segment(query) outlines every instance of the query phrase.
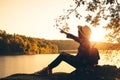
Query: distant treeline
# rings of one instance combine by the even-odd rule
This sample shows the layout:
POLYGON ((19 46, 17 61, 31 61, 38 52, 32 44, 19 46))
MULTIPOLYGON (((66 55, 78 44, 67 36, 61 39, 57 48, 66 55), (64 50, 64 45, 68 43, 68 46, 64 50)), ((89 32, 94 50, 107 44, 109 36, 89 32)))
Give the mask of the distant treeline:
MULTIPOLYGON (((61 50, 77 50, 77 49, 79 45, 78 43, 72 40, 52 40, 52 42, 56 44, 57 46, 58 44, 58 49, 61 50)), ((117 44, 113 43, 115 44, 111 43, 101 42, 92 42, 92 45, 98 49, 101 50, 120 50, 120 43, 115 43, 117 44)))
POLYGON ((58 53, 58 49, 57 44, 56 46, 53 42, 52 44, 51 41, 43 39, 28 37, 22 35, 14 34, 12 35, 5 32, 7 31, 1 30, 0 31, 0 53, 1 55, 5 54, 9 55, 14 54, 41 54, 42 52, 42 54, 46 53, 44 54, 51 53, 58 53))
MULTIPOLYGON (((0 31, 0 55, 5 55, 20 54, 46 54, 53 53, 51 54, 58 53, 59 53, 60 50, 77 50, 77 49, 79 45, 78 43, 72 40, 47 40, 38 38, 28 37, 22 35, 14 34, 9 34, 5 32, 7 31, 1 30, 0 31)), ((101 42, 97 43, 93 42, 91 43, 100 50, 117 50, 115 49, 119 50, 120 49, 119 45, 120 46, 119 42, 118 44, 116 44, 101 42)))

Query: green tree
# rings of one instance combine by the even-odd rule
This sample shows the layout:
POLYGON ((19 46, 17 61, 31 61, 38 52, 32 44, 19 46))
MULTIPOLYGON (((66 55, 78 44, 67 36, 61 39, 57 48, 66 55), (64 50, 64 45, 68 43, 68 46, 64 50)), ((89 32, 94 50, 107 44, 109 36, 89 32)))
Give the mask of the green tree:
POLYGON ((55 19, 56 21, 54 22, 56 22, 55 26, 58 28, 60 28, 64 30, 68 31, 70 27, 67 26, 71 23, 69 23, 69 20, 73 19, 73 17, 77 19, 78 21, 82 19, 82 22, 84 22, 90 26, 91 26, 95 27, 100 26, 104 28, 109 29, 111 31, 107 36, 108 40, 113 41, 118 41, 118 39, 120 36, 120 9, 120 0, 73 0, 73 4, 72 2, 69 8, 70 9, 65 9, 64 12, 65 12, 64 14, 59 16, 59 17, 55 19), (103 25, 101 25, 106 22, 109 22, 107 23, 103 25), (102 23, 101 22, 101 21, 105 21, 102 23), (113 40, 110 39, 115 39, 113 40))
POLYGON ((13 54, 39 54, 37 53, 41 54, 45 53, 43 54, 58 53, 58 49, 57 45, 56 45, 50 41, 49 40, 41 39, 37 38, 27 37, 23 35, 14 34, 12 35, 5 32, 7 31, 0 30, 0 54, 10 54, 8 55, 13 54))
POLYGON ((53 53, 58 53, 58 46, 54 44, 53 46, 52 44, 52 53, 55 54, 53 53))

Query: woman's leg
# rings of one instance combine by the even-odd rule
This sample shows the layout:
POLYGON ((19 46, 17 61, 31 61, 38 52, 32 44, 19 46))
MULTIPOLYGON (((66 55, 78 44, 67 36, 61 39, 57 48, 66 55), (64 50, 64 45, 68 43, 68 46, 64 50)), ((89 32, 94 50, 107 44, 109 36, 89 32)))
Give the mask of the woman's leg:
POLYGON ((61 63, 61 61, 65 61, 66 62, 72 66, 76 68, 79 67, 80 61, 78 57, 76 56, 74 56, 64 52, 62 52, 56 59, 45 68, 35 73, 35 74, 39 75, 43 74, 41 75, 45 75, 52 74, 52 69, 61 63))
POLYGON ((80 63, 79 64, 79 60, 78 57, 77 57, 73 55, 68 54, 68 53, 63 52, 61 53, 60 54, 51 64, 48 65, 49 70, 50 69, 52 69, 57 66, 62 62, 60 61, 65 61, 66 62, 72 66, 76 68, 77 67, 78 67, 80 63))

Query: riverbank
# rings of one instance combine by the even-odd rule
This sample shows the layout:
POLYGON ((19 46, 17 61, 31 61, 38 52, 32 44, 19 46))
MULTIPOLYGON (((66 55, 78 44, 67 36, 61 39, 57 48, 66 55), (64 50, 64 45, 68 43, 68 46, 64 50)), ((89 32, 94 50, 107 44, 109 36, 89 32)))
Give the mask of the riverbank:
POLYGON ((14 74, 4 78, 1 78, 0 80, 120 80, 120 68, 115 67, 117 66, 103 65, 105 66, 97 66, 96 68, 89 70, 87 70, 83 72, 80 70, 76 70, 70 73, 53 73, 53 75, 45 76, 41 75, 43 76, 32 74, 14 74))

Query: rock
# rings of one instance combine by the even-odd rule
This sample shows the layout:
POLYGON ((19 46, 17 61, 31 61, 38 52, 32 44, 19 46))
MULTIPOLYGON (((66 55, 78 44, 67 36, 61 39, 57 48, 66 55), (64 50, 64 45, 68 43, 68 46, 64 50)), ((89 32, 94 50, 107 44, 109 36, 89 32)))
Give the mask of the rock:
POLYGON ((95 68, 82 69, 78 69, 70 73, 61 73, 63 72, 59 73, 55 73, 51 75, 46 75, 48 76, 43 75, 39 76, 41 75, 29 74, 14 74, 4 78, 1 78, 0 80, 120 80, 120 68, 118 68, 114 66, 105 65, 103 66, 98 66, 95 68))
POLYGON ((15 74, 1 79, 0 80, 66 80, 66 79, 68 75, 68 73, 54 73, 53 75, 49 75, 47 76, 43 75, 39 76, 41 75, 29 74, 15 74))

